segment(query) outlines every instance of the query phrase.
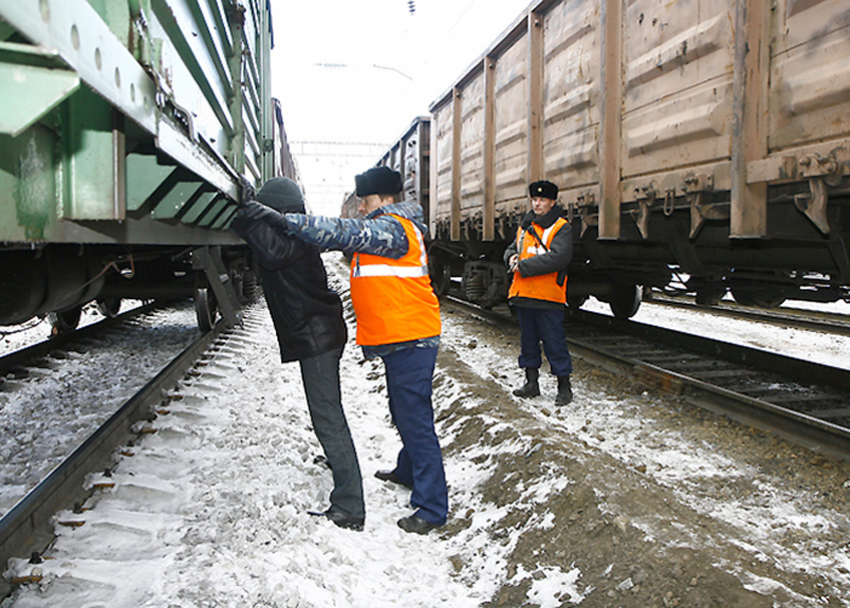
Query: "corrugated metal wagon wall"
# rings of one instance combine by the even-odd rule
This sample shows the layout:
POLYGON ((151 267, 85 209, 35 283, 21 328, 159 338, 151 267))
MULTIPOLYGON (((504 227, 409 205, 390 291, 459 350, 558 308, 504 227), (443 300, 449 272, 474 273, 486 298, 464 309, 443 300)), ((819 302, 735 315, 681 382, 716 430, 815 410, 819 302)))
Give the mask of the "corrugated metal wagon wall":
POLYGON ((824 234, 827 222, 818 180, 832 175, 834 181, 849 173, 850 94, 848 80, 850 49, 850 7, 841 0, 549 0, 533 3, 431 108, 434 121, 435 228, 458 240, 477 233, 487 240, 502 237, 500 224, 525 209, 525 183, 547 177, 562 186, 562 199, 601 240, 618 240, 635 231, 630 215, 635 215, 640 236, 647 238, 647 217, 664 205, 685 204, 692 210, 691 239, 706 222, 727 221, 731 239, 759 239, 768 236, 768 188, 794 181, 812 182, 811 204, 798 203, 802 213, 824 234))

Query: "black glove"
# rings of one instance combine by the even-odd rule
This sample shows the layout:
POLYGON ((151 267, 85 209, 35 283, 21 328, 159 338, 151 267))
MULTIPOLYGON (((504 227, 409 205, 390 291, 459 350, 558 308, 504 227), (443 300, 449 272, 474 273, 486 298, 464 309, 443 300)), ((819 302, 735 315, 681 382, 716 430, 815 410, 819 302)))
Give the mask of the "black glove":
POLYGON ((237 203, 241 206, 248 202, 256 199, 256 191, 253 185, 244 176, 240 176, 239 187, 239 191, 240 199, 237 203))

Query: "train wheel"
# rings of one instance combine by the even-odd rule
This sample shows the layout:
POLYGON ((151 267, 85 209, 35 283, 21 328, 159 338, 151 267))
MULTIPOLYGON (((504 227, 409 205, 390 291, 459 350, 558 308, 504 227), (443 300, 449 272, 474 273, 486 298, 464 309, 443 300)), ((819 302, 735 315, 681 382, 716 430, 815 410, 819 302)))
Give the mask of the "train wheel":
POLYGON ((738 287, 732 287, 731 291, 734 298, 737 303, 743 306, 757 307, 762 308, 773 308, 778 307, 787 299, 782 296, 768 290, 750 289, 738 287))
POLYGON ((568 294, 567 298, 567 302, 569 309, 574 310, 580 309, 583 304, 588 300, 588 296, 584 295, 580 296, 573 296, 568 294))
POLYGON ((77 327, 81 318, 82 306, 78 306, 68 310, 59 312, 49 313, 47 318, 52 327, 51 335, 55 335, 72 333, 77 327))
POLYGON ((622 319, 626 319, 630 318, 636 314, 642 300, 642 291, 640 287, 636 285, 620 285, 615 288, 615 292, 609 303, 612 312, 615 318, 622 319))
POLYGON ((96 305, 99 312, 108 318, 113 318, 117 316, 120 310, 121 304, 121 298, 113 298, 115 299, 103 300, 97 300, 96 305))
POLYGON ((433 289, 439 297, 448 293, 451 281, 451 276, 450 267, 447 263, 443 255, 439 255, 436 252, 429 256, 429 272, 433 289))
POLYGON ((214 296, 208 288, 199 288, 195 290, 195 295, 194 299, 197 319, 199 328, 202 332, 208 332, 214 327, 216 318, 217 306, 214 296))

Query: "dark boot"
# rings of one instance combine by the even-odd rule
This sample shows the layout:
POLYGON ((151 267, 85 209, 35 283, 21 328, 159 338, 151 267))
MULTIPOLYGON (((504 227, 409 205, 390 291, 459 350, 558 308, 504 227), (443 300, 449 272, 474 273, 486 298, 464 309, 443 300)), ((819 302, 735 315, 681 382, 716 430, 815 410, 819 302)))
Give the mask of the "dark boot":
POLYGON ((522 387, 513 391, 513 395, 525 398, 532 397, 540 396, 539 383, 539 369, 533 368, 525 368, 526 382, 522 387))
POLYGON ((570 377, 568 376, 560 376, 557 378, 558 382, 558 392, 555 401, 555 406, 561 406, 569 404, 572 400, 573 397, 571 388, 570 377))

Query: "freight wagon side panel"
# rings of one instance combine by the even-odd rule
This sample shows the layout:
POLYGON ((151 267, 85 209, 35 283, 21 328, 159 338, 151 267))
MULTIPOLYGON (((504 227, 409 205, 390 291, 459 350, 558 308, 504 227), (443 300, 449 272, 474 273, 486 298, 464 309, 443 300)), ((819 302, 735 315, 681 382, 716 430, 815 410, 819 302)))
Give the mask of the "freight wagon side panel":
POLYGON ((406 200, 415 201, 422 206, 426 222, 429 218, 430 208, 428 185, 430 166, 429 160, 430 134, 430 117, 418 117, 411 124, 380 159, 377 166, 386 166, 399 172, 402 178, 403 194, 406 200))
POLYGON ((452 214, 453 144, 454 131, 453 114, 453 106, 450 98, 448 102, 433 109, 431 122, 432 154, 430 186, 432 207, 430 216, 432 223, 431 230, 432 234, 440 234, 442 238, 448 238, 448 231, 450 230, 452 214))
MULTIPOLYGON (((668 172, 693 167, 729 162, 732 143, 732 122, 734 34, 729 0, 682 0, 672 3, 662 0, 637 0, 629 3, 624 15, 623 32, 623 58, 624 74, 622 136, 622 177, 626 179, 642 176, 641 185, 647 185, 654 179, 661 181, 668 172)), ((633 188, 624 192, 624 199, 634 199, 633 188)), ((727 179, 725 184, 715 183, 715 187, 727 189, 731 186, 727 179)), ((680 180, 677 175, 667 188, 680 180)))
POLYGON ((850 5, 844 0, 777 0, 770 33, 772 51, 770 72, 769 129, 768 148, 772 154, 788 148, 846 137, 850 136, 850 5))
POLYGON ((525 32, 507 47, 495 60, 494 120, 495 124, 494 154, 495 204, 496 216, 508 216, 518 211, 527 209, 529 113, 529 37, 525 32))
POLYGON ((273 172, 275 139, 267 73, 270 44, 270 17, 266 4, 248 0, 232 4, 217 0, 160 0, 113 2, 76 0, 0 1, 0 16, 6 24, 0 31, 4 47, 0 67, 11 84, 0 105, 0 240, 10 243, 201 244, 235 244, 241 241, 225 229, 234 212, 238 174, 243 173, 259 182, 273 172))
POLYGON ((462 222, 470 221, 479 226, 483 218, 484 194, 484 154, 485 116, 484 73, 480 72, 461 87, 459 100, 461 117, 460 148, 460 205, 462 222))
POLYGON ((415 198, 423 208, 424 217, 428 220, 430 216, 430 192, 429 188, 430 166, 430 144, 431 140, 430 125, 430 118, 424 117, 419 119, 418 126, 414 136, 408 143, 405 158, 405 188, 409 195, 415 188, 415 198))
POLYGON ((544 17, 543 48, 544 52, 542 106, 544 177, 560 186, 565 198, 573 200, 599 181, 599 160, 597 143, 600 121, 600 39, 599 30, 600 10, 599 3, 591 0, 573 0, 557 3, 544 17))

